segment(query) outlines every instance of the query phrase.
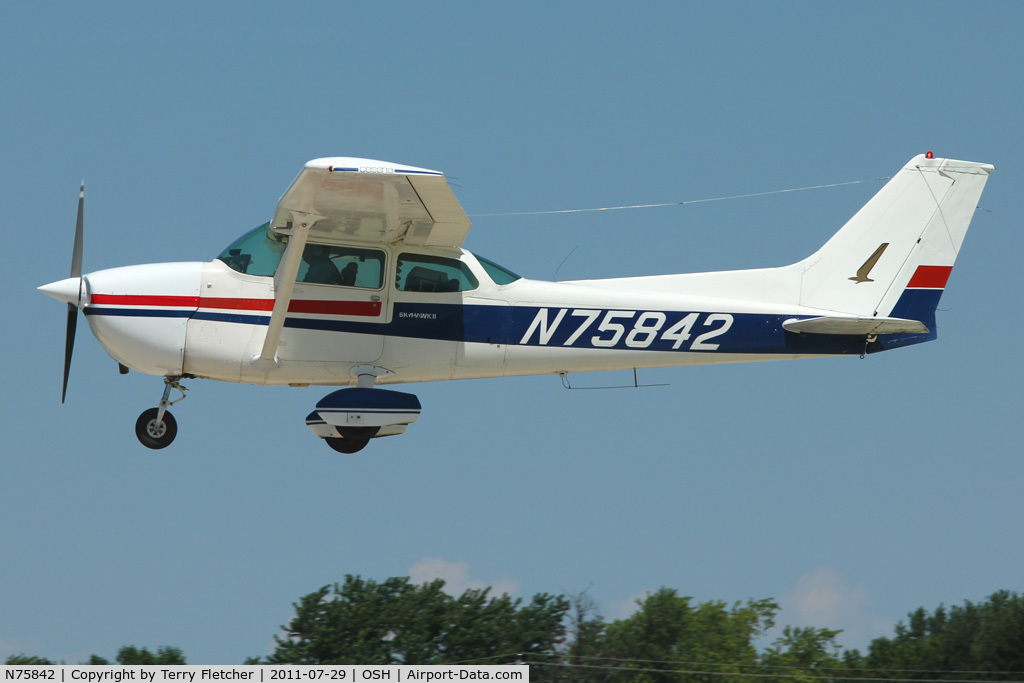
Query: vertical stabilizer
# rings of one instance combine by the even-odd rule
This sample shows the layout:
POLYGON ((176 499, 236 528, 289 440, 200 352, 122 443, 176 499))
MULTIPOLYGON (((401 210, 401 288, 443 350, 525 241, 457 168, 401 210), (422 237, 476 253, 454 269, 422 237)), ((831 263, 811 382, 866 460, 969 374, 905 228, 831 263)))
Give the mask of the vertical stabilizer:
POLYGON ((800 272, 800 305, 861 316, 910 318, 924 322, 934 336, 934 310, 953 265, 989 174, 995 169, 992 165, 919 155, 909 162, 815 254, 791 267, 800 272))

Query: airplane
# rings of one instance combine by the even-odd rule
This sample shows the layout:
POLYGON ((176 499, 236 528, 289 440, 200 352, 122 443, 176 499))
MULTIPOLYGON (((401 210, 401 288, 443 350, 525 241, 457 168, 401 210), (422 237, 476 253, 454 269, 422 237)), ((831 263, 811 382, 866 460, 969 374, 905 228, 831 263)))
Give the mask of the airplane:
POLYGON ((789 266, 742 270, 551 282, 526 279, 495 262, 461 248, 471 223, 440 171, 361 158, 337 157, 309 160, 280 199, 270 220, 239 237, 212 261, 135 265, 82 274, 84 182, 80 192, 70 277, 38 288, 68 305, 62 404, 66 395, 78 313, 83 312, 93 334, 124 374, 130 369, 164 378, 163 397, 136 420, 136 434, 142 445, 159 450, 174 441, 178 427, 168 408, 186 397, 182 379, 200 378, 257 385, 342 386, 316 403, 305 424, 335 451, 355 454, 373 439, 403 433, 421 414, 417 396, 379 386, 443 380, 581 372, 869 354, 936 339, 935 311, 993 165, 940 158, 929 152, 910 159, 820 250, 789 266))

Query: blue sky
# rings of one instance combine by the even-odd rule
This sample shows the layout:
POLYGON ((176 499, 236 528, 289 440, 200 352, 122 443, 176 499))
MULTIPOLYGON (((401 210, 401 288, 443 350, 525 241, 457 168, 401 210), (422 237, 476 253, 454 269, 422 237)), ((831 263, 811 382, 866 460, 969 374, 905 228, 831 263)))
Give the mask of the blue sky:
MULTIPOLYGON (((345 575, 447 577, 454 588, 492 584, 517 595, 589 589, 609 619, 626 615, 634 598, 664 585, 701 600, 775 597, 783 606, 779 623, 843 628, 842 644, 861 648, 916 607, 983 599, 997 589, 1021 590, 1024 564, 1019 340, 1024 332, 1018 307, 1022 168, 1019 2, 546 3, 5 3, 0 57, 1 203, 10 234, 2 280, 14 306, 4 322, 5 388, 0 397, 5 440, 0 500, 0 657, 23 651, 73 663, 129 645, 181 647, 192 663, 232 663, 267 654, 295 599, 345 575), (926 151, 996 165, 941 303, 937 342, 869 357, 648 371, 640 379, 671 386, 639 390, 566 392, 556 376, 412 385, 424 412, 407 433, 346 457, 325 448, 302 423, 324 391, 188 381, 189 399, 175 407, 179 439, 162 453, 143 449, 132 432, 136 416, 160 398, 159 378, 118 374, 115 364, 80 324, 67 405, 59 405, 65 309, 34 289, 68 274, 79 180, 87 182, 85 270, 157 261, 210 260, 240 233, 269 219, 278 198, 307 159, 333 155, 362 156, 444 170, 469 215, 679 201, 858 180, 869 182, 828 189, 659 209, 543 216, 476 218, 465 246, 532 278, 553 278, 568 279, 783 265, 815 250, 911 156, 926 151)), ((575 376, 580 385, 620 383, 624 376, 575 376)))

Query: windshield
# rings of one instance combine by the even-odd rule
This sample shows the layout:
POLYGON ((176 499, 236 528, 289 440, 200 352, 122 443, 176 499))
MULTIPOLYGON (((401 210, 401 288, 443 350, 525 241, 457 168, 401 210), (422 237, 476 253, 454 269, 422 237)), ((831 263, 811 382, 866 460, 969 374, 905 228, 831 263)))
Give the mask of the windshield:
POLYGON ((217 258, 234 270, 246 274, 260 276, 273 276, 282 257, 286 243, 278 238, 273 237, 268 222, 250 231, 236 240, 225 249, 217 258))

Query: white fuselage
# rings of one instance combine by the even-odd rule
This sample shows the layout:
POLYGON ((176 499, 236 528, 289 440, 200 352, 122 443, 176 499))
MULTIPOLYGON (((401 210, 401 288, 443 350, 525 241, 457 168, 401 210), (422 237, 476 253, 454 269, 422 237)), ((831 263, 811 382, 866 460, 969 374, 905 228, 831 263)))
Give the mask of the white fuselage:
POLYGON ((555 283, 520 279, 498 286, 472 254, 460 249, 423 249, 419 251, 461 260, 476 277, 479 285, 468 291, 402 291, 393 285, 396 254, 387 248, 387 275, 379 289, 296 282, 275 365, 267 370, 252 361, 260 353, 274 301, 274 278, 237 273, 221 261, 141 265, 100 271, 86 276, 87 294, 84 310, 95 335, 114 359, 139 372, 167 376, 193 376, 241 383, 279 385, 345 385, 356 383, 354 368, 372 368, 379 384, 764 360, 862 352, 864 343, 846 338, 804 340, 781 329, 784 319, 822 314, 818 309, 702 296, 687 291, 687 277, 699 285, 701 276, 671 276, 673 293, 663 291, 667 281, 648 278, 555 283))

